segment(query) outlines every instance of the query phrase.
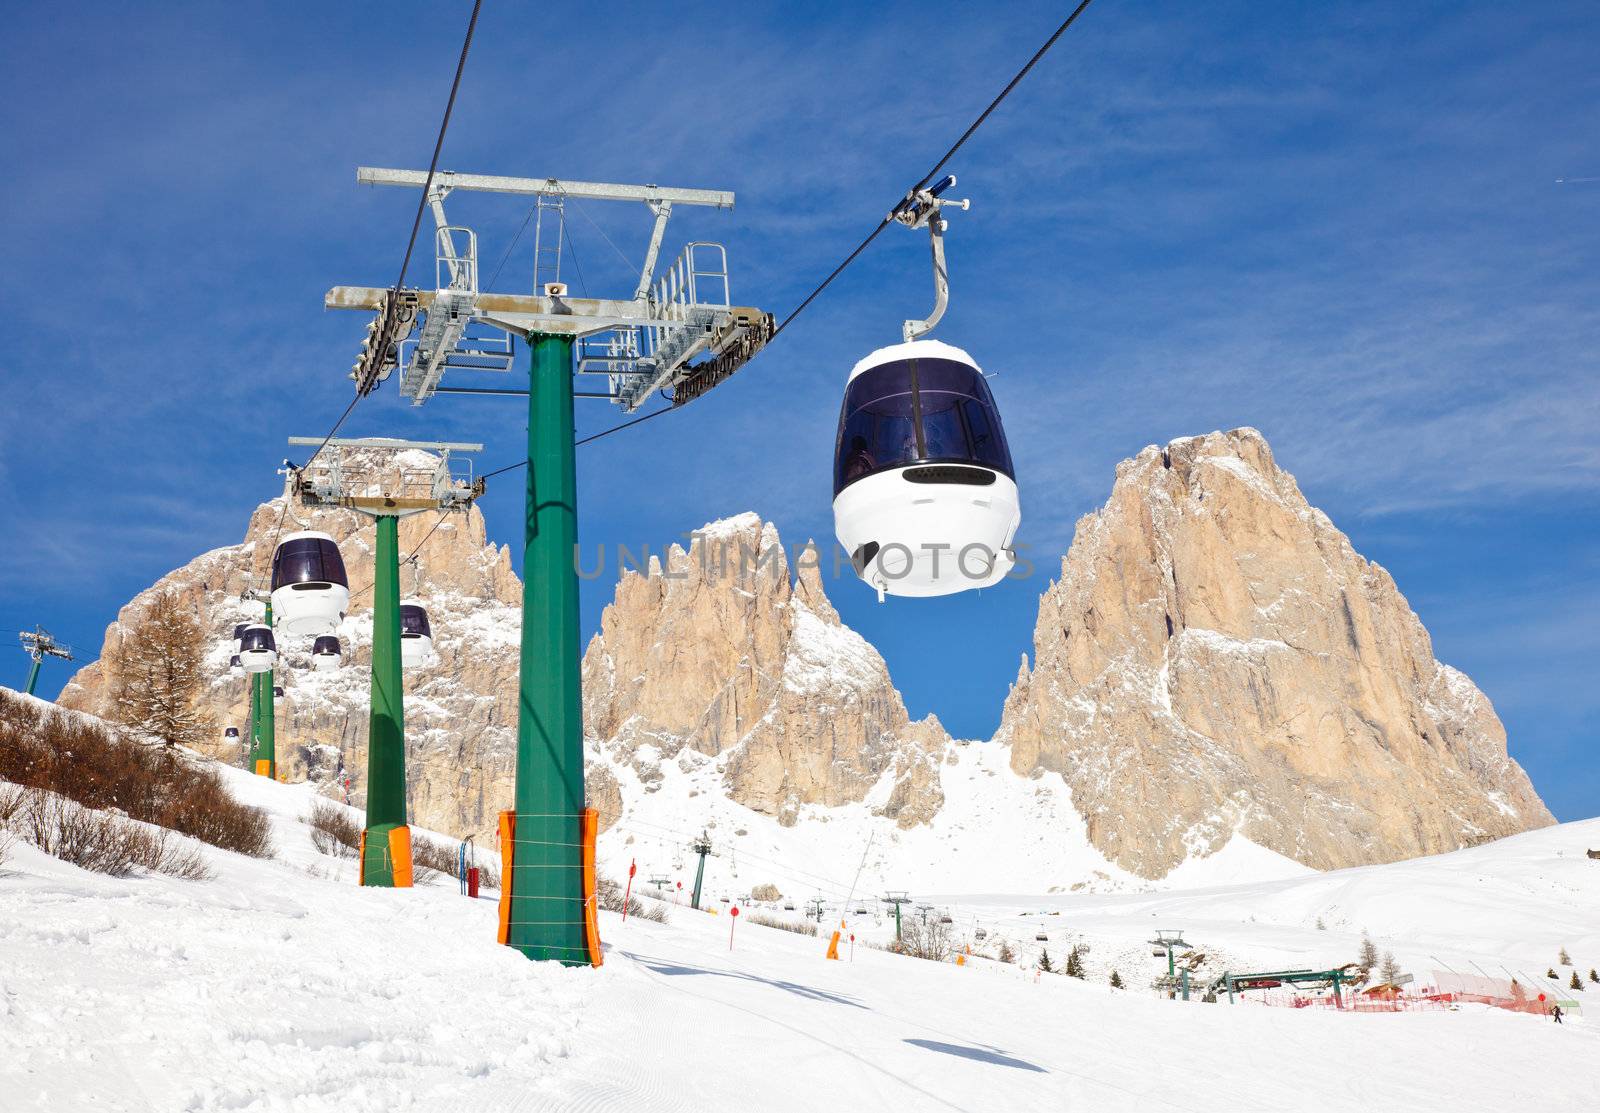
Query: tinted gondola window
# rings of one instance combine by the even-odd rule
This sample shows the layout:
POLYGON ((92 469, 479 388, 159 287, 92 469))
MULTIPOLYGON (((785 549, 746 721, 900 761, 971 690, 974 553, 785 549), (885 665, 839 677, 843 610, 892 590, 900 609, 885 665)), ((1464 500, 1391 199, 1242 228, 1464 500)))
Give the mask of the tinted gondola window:
POLYGON ((272 590, 289 584, 319 582, 348 586, 345 569, 336 542, 323 538, 296 538, 283 542, 278 548, 273 559, 272 590))
POLYGON ((925 462, 957 462, 981 465, 1015 478, 998 413, 984 379, 972 366, 954 360, 922 359, 880 365, 857 376, 847 387, 836 445, 835 493, 864 476, 890 468, 925 462), (915 418, 920 408, 920 431, 915 418))
POLYGON ((258 626, 245 630, 242 640, 241 652, 261 652, 275 650, 275 640, 271 630, 263 626, 258 626))
POLYGON ((400 609, 401 631, 403 637, 412 636, 431 637, 431 630, 426 612, 421 606, 407 605, 402 605, 400 609))

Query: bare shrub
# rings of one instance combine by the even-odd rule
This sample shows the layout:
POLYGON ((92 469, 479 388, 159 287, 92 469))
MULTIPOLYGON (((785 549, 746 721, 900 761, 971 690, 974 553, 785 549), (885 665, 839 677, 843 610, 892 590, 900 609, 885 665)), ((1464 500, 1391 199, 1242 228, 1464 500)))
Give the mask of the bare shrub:
POLYGON ((918 918, 904 920, 901 931, 901 937, 895 949, 900 953, 919 958, 934 961, 946 961, 955 950, 952 926, 941 922, 939 918, 932 918, 925 922, 918 918))
MULTIPOLYGON (((625 909, 624 888, 614 880, 606 878, 598 878, 596 885, 597 896, 599 907, 603 910, 620 913, 625 909)), ((658 901, 653 902, 647 906, 636 896, 628 895, 626 901, 627 914, 631 917, 638 917, 652 922, 664 924, 668 922, 666 907, 658 901)))
POLYGON ((752 899, 765 902, 775 902, 782 899, 783 894, 774 883, 762 883, 753 887, 751 891, 752 899))
POLYGON ((45 852, 81 868, 118 877, 127 876, 138 868, 188 880, 206 880, 214 876, 198 847, 173 839, 167 830, 137 823, 117 813, 92 810, 57 794, 30 788, 23 792, 20 806, 11 806, 8 828, 45 852))
POLYGON ((115 809, 136 820, 175 830, 216 846, 256 857, 271 857, 270 824, 266 814, 231 797, 216 769, 172 748, 131 740, 90 721, 0 691, 0 779, 59 795, 89 809, 100 811, 115 809))
POLYGON ((817 926, 814 922, 783 917, 759 910, 745 909, 742 916, 750 923, 803 935, 814 936, 818 934, 817 926))
POLYGON ((318 853, 341 858, 354 858, 358 851, 362 829, 361 825, 347 809, 320 798, 313 801, 310 813, 306 821, 310 829, 311 840, 318 853))

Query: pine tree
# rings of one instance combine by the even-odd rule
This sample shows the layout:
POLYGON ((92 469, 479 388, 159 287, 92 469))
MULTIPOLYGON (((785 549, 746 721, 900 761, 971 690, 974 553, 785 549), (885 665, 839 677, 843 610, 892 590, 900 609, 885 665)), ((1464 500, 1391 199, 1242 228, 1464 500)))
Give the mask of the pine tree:
POLYGON ((1079 947, 1075 945, 1070 949, 1064 973, 1068 976, 1077 978, 1081 980, 1086 978, 1079 947))
POLYGON ((1552 967, 1547 970, 1547 978, 1554 980, 1558 980, 1558 977, 1552 967))
POLYGON ((1051 960, 1047 948, 1043 948, 1039 962, 1039 969, 1043 972, 1054 972, 1051 960))
POLYGON ((1571 977, 1570 983, 1570 988, 1580 991, 1584 989, 1583 983, 1577 971, 1574 970, 1571 977))
POLYGON ((998 953, 998 961, 1008 964, 1015 962, 1015 953, 1012 949, 1007 941, 1001 940, 998 953))
POLYGON ((1364 932, 1357 965, 1363 973, 1368 973, 1378 965, 1379 959, 1377 950, 1370 938, 1364 932))
POLYGON ((1118 972, 1114 969, 1110 974, 1109 983, 1112 988, 1117 989, 1124 988, 1123 983, 1118 972))
POLYGON ((119 722, 165 743, 169 747, 179 745, 198 747, 210 740, 211 721, 196 703, 206 678, 203 671, 203 634, 198 620, 187 611, 176 591, 158 593, 123 635, 113 661, 117 679, 113 695, 112 717, 119 722))
POLYGON ((1569 955, 1564 947, 1559 950, 1558 961, 1559 965, 1569 966, 1572 965, 1569 955))
POLYGON ((1386 952, 1383 957, 1380 969, 1380 976, 1384 984, 1391 985, 1397 984, 1402 973, 1401 969, 1392 952, 1386 952))
POLYGON ((1593 967, 1589 972, 1589 979, 1591 983, 1600 983, 1600 973, 1599 975, 1593 967))

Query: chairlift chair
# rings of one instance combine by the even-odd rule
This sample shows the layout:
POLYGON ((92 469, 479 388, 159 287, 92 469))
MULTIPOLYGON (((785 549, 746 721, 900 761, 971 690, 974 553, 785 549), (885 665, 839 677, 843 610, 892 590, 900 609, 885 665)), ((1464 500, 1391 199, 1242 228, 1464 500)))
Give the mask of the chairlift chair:
POLYGON ((249 624, 242 633, 239 658, 243 669, 246 673, 255 674, 270 671, 275 665, 277 658, 275 639, 271 628, 263 624, 249 624))
POLYGON ((240 654, 236 653, 230 657, 229 666, 229 672, 232 677, 237 678, 242 677, 245 673, 242 663, 240 654))
POLYGON ((286 536, 278 545, 272 560, 271 593, 275 625, 285 633, 296 635, 315 635, 333 632, 344 618, 350 599, 347 575, 337 545, 329 534, 315 531, 300 531, 286 536))

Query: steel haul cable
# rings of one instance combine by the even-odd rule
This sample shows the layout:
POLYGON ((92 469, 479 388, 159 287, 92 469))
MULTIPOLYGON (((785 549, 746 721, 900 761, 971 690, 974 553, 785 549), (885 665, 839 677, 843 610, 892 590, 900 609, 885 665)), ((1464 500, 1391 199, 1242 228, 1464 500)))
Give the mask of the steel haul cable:
MULTIPOLYGON (((849 266, 867 249, 916 191, 925 188, 1006 99, 1087 8, 1093 0, 1082 0, 975 119, 921 180, 890 211, 872 230, 776 327, 766 343, 773 341, 849 266)), ((587 444, 669 412, 675 407, 668 406, 575 441, 575 446, 587 444)), ((525 460, 484 474, 484 479, 526 466, 525 460)))
MULTIPOLYGON (((399 275, 385 302, 383 326, 377 334, 380 339, 388 335, 388 326, 395 308, 395 304, 406 277, 428 198, 470 50, 483 0, 475 0, 464 39, 450 91, 437 135, 426 181, 422 189, 399 275)), ((320 445, 305 464, 308 468, 337 432, 352 411, 355 405, 372 388, 358 383, 358 392, 320 445)))

